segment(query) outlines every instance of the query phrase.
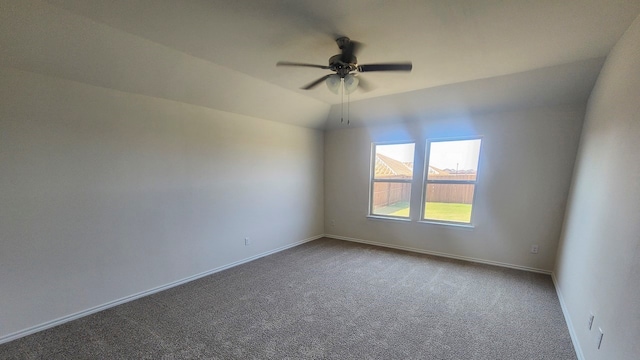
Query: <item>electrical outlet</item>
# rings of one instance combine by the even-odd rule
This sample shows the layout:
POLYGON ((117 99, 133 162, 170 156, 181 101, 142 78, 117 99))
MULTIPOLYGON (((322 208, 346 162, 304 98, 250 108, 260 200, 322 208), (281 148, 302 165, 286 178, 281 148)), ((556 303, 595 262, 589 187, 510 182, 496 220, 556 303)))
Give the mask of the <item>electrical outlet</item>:
POLYGON ((594 319, 594 315, 592 312, 589 317, 588 325, 588 329, 591 330, 592 328, 593 323, 594 319))
POLYGON ((538 249, 539 251, 538 245, 531 245, 530 253, 531 252, 533 254, 538 254, 538 249))
POLYGON ((336 224, 334 219, 333 218, 330 222, 331 226, 334 227, 335 227, 335 223, 336 224))
POLYGON ((245 247, 246 246, 250 245, 251 242, 249 237, 245 237, 244 239, 245 243, 245 247))
POLYGON ((600 349, 602 344, 603 338, 603 332, 601 328, 598 328, 599 332, 596 339, 597 339, 597 349, 600 349))

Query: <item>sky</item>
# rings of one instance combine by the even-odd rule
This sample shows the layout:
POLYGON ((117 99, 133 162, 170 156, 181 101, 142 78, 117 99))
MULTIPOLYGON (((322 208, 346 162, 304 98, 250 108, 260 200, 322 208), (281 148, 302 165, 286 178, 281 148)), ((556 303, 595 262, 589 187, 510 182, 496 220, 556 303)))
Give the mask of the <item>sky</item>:
MULTIPOLYGON (((430 165, 440 169, 477 170, 481 139, 474 139, 472 140, 451 141, 431 142, 430 165)), ((413 162, 415 146, 414 144, 395 144, 391 145, 376 145, 376 151, 382 154, 403 162, 413 162)))
POLYGON ((473 140, 436 142, 431 142, 429 165, 437 168, 444 169, 449 169, 468 170, 472 169, 477 171, 480 146, 481 140, 477 139, 473 140))
POLYGON ((382 145, 376 145, 376 151, 381 154, 400 161, 405 162, 414 162, 414 154, 415 144, 411 143, 412 144, 404 144, 382 145))

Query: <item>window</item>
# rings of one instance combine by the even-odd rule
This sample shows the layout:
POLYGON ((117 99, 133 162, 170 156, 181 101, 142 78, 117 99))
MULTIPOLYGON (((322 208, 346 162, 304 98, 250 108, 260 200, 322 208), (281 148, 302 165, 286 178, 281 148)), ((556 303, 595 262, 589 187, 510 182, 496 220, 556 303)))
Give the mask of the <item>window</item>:
POLYGON ((476 138, 460 140, 428 140, 426 150, 425 178, 423 198, 422 220, 432 222, 466 224, 471 224, 474 199, 477 181, 477 176, 481 139, 476 138))
POLYGON ((395 144, 373 144, 372 149, 372 158, 370 192, 370 215, 394 218, 409 218, 410 214, 411 183, 413 179, 413 168, 415 143, 397 143, 395 144))

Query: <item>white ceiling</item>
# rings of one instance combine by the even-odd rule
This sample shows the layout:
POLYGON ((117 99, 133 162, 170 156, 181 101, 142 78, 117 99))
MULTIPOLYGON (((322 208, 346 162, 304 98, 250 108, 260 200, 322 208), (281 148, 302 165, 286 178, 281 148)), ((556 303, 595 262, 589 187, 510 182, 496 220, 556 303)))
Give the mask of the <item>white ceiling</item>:
MULTIPOLYGON (((28 17, 25 22, 8 15, 3 19, 15 34, 1 38, 12 54, 0 57, 6 65, 113 88, 277 120, 283 117, 269 102, 282 109, 283 102, 295 109, 279 120, 304 126, 321 127, 331 105, 341 101, 323 85, 307 92, 298 88, 328 73, 321 69, 275 67, 278 60, 326 64, 329 57, 340 52, 333 39, 338 35, 345 35, 364 44, 357 55, 360 64, 408 60, 413 62, 412 73, 362 73, 375 89, 366 93, 358 91, 350 96, 352 101, 449 85, 548 68, 554 75, 561 69, 580 76, 566 77, 578 87, 592 86, 579 78, 595 78, 602 60, 640 11, 640 0, 432 0, 428 1, 328 0, 237 1, 221 0, 109 0, 28 0, 29 5, 13 5, 16 16, 28 17), (212 82, 236 95, 246 94, 244 103, 229 99, 213 100, 208 97, 213 91, 204 87, 212 82), (99 64, 102 58, 110 58, 111 72, 86 65, 69 65, 69 54, 86 64, 99 64), (155 67, 155 76, 126 76, 123 67, 128 67, 137 74, 155 67), (113 62, 118 64, 122 79, 113 80, 113 62), (157 74, 163 74, 172 81, 171 86, 159 83, 157 74), (313 120, 300 120, 306 108, 313 120), (257 106, 259 110, 246 110, 246 106, 257 106), (51 32, 63 34, 56 38, 51 32), (243 89, 233 89, 240 83, 243 89)), ((567 93, 567 87, 542 83, 540 90, 550 92, 557 86, 567 93)))

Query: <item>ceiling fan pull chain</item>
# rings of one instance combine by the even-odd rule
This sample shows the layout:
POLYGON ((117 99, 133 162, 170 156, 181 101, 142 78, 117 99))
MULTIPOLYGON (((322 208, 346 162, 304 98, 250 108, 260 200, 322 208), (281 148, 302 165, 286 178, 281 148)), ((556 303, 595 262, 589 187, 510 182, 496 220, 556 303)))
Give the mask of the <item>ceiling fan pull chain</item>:
POLYGON ((349 112, 350 106, 350 94, 351 93, 347 94, 347 125, 350 125, 350 110, 349 112))
MULTIPOLYGON (((341 86, 341 123, 345 122, 344 121, 344 86, 341 86)), ((343 84, 341 78, 341 85, 343 84)))

